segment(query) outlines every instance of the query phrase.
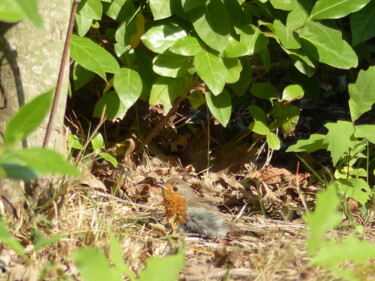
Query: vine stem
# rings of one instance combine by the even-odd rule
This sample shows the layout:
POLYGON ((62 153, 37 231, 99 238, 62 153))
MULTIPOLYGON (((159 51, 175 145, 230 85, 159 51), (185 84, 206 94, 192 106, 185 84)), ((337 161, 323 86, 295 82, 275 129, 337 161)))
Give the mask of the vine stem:
POLYGON ((79 4, 80 0, 75 0, 72 7, 70 17, 67 33, 62 56, 59 72, 55 93, 51 110, 46 130, 45 139, 44 137, 43 147, 47 147, 49 142, 50 138, 57 109, 61 91, 64 75, 64 70, 68 57, 70 42, 71 37, 73 30, 75 18, 76 13, 78 4, 79 4))

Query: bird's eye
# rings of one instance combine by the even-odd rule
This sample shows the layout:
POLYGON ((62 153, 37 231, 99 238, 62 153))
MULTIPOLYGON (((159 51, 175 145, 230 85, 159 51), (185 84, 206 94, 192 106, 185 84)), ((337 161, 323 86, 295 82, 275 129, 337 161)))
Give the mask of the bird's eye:
POLYGON ((178 187, 176 186, 174 186, 173 189, 173 191, 178 191, 178 187))

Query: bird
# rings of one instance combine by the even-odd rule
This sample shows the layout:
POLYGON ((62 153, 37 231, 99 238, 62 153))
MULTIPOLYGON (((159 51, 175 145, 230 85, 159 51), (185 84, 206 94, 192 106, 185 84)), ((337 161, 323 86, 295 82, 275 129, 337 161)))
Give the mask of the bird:
POLYGON ((179 232, 196 233, 209 238, 213 238, 222 239, 226 237, 230 231, 236 229, 233 225, 227 221, 223 214, 219 212, 215 203, 196 196, 192 189, 181 178, 171 178, 164 183, 166 184, 158 184, 162 189, 166 216, 171 224, 173 229, 179 232))

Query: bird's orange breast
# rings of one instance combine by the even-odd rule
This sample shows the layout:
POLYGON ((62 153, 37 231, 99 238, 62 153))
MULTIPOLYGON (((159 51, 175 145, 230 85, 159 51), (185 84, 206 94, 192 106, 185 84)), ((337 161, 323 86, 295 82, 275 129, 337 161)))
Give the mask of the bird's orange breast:
POLYGON ((177 197, 165 196, 164 199, 165 208, 166 212, 166 215, 169 219, 175 216, 175 222, 178 224, 182 224, 186 223, 187 212, 186 203, 185 199, 181 197, 177 197))

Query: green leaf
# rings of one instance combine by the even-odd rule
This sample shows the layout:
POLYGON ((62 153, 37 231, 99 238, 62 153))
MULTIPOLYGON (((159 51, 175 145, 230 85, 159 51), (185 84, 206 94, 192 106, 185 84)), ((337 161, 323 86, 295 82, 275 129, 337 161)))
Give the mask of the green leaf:
POLYGON ((130 280, 134 280, 135 279, 134 275, 130 270, 128 266, 124 263, 124 259, 122 253, 122 248, 120 243, 116 238, 112 232, 111 231, 109 232, 110 236, 110 247, 111 245, 110 257, 115 266, 115 268, 119 270, 122 273, 127 275, 127 276, 130 280))
POLYGON ((301 48, 301 44, 298 42, 296 34, 298 34, 292 30, 288 28, 279 20, 275 20, 273 23, 273 28, 274 26, 276 36, 278 37, 284 47, 288 49, 297 49, 301 48))
POLYGON ((364 124, 366 125, 355 125, 355 131, 354 136, 357 138, 364 138, 368 140, 370 142, 374 144, 375 144, 375 126, 373 125, 368 125, 364 124))
POLYGON ((26 16, 23 10, 18 4, 16 1, 12 0, 4 0, 0 1, 0 21, 8 22, 10 23, 17 22, 25 18, 26 16))
POLYGON ((197 54, 198 52, 202 50, 202 48, 198 40, 194 37, 187 36, 179 39, 170 47, 169 51, 170 51, 178 55, 187 56, 193 56, 197 54))
POLYGON ((77 11, 79 15, 86 17, 86 18, 100 20, 102 16, 102 5, 100 0, 81 0, 78 5, 77 11))
POLYGON ((249 87, 252 79, 252 68, 250 60, 248 57, 244 57, 240 58, 242 69, 242 70, 240 74, 240 78, 239 78, 238 82, 229 85, 230 88, 234 91, 236 95, 241 96, 245 94, 249 87))
POLYGON ((190 57, 176 55, 172 53, 168 52, 165 52, 167 53, 157 55, 154 59, 153 62, 153 68, 154 72, 162 76, 165 76, 174 78, 183 76, 187 71, 190 65, 190 57))
POLYGON ((349 93, 350 97, 349 101, 349 105, 351 117, 353 122, 357 120, 362 114, 370 110, 375 102, 375 66, 371 66, 366 70, 361 70, 358 75, 357 81, 353 84, 349 84, 349 93))
POLYGON ((215 118, 216 118, 225 128, 228 123, 229 122, 232 110, 231 96, 227 90, 224 90, 223 92, 218 95, 214 95, 210 93, 212 92, 207 91, 206 94, 206 102, 208 107, 215 118))
POLYGON ((250 105, 249 108, 250 113, 255 121, 249 125, 249 129, 254 132, 261 135, 267 135, 270 133, 270 129, 268 127, 267 122, 267 118, 266 114, 263 110, 263 109, 255 105, 250 105))
POLYGON ((252 121, 249 126, 249 130, 254 132, 260 135, 268 135, 270 133, 270 129, 268 127, 266 123, 259 121, 252 121))
POLYGON ((274 105, 270 111, 270 115, 275 118, 275 121, 269 126, 271 130, 273 130, 281 126, 284 135, 289 135, 293 132, 298 121, 299 115, 301 110, 299 107, 288 104, 284 104, 284 103, 279 102, 275 104, 274 105))
POLYGON ((304 91, 302 87, 300 85, 294 84, 295 85, 290 85, 285 88, 282 94, 282 99, 283 101, 287 101, 299 99, 303 97, 304 95, 304 91))
POLYGON ((278 92, 271 84, 263 82, 259 83, 257 83, 253 85, 250 89, 250 92, 253 96, 264 99, 275 99, 279 97, 279 93, 278 92))
POLYGON ((304 39, 303 46, 314 59, 337 68, 347 69, 358 66, 358 59, 356 54, 348 43, 342 39, 341 31, 328 27, 318 22, 308 21, 299 34, 300 38, 304 39))
POLYGON ((339 225, 342 220, 342 215, 337 210, 340 201, 336 193, 335 185, 331 184, 326 188, 326 190, 317 194, 316 199, 317 203, 314 212, 309 211, 306 215, 307 224, 309 229, 309 238, 307 242, 308 249, 307 252, 310 257, 317 249, 322 247, 325 243, 325 234, 330 230, 339 225))
POLYGON ((317 134, 312 134, 309 139, 305 140, 300 140, 295 144, 290 146, 286 151, 287 152, 306 152, 310 153, 323 149, 327 149, 328 145, 329 144, 324 143, 325 135, 317 134))
POLYGON ((114 267, 110 266, 109 262, 103 252, 90 247, 86 248, 81 248, 70 255, 70 258, 74 259, 77 267, 83 280, 96 281, 109 280, 118 281, 122 280, 120 272, 114 267))
POLYGON ((27 17, 29 19, 33 22, 34 25, 40 28, 44 27, 43 26, 43 20, 39 14, 38 11, 38 5, 37 0, 15 0, 15 2, 17 2, 19 7, 27 17))
POLYGON ((150 96, 149 103, 153 105, 163 104, 164 111, 165 115, 170 109, 175 99, 186 92, 187 88, 191 82, 192 77, 188 74, 184 75, 184 76, 176 78, 159 77, 152 86, 150 96))
POLYGON ((224 58, 223 61, 228 71, 228 74, 226 80, 227 83, 233 83, 237 82, 240 78, 240 74, 242 70, 242 66, 240 60, 237 58, 224 58))
POLYGON ((223 52, 223 56, 229 58, 236 58, 238 57, 247 55, 249 53, 248 48, 246 45, 236 40, 232 37, 230 36, 228 40, 228 43, 225 50, 223 52))
POLYGON ((12 249, 20 256, 24 257, 25 255, 24 249, 22 245, 20 243, 8 230, 4 224, 4 223, 1 219, 0 222, 0 241, 12 249))
POLYGON ((141 37, 142 41, 148 49, 156 53, 163 53, 170 47, 175 44, 177 40, 186 36, 186 32, 182 29, 173 25, 169 24, 161 25, 152 27, 141 37))
POLYGON ((315 5, 311 13, 311 19, 336 19, 344 17, 349 14, 357 11, 363 8, 363 7, 372 0, 318 0, 315 5))
POLYGON ((294 65, 299 71, 309 77, 311 77, 315 74, 316 70, 316 64, 317 64, 314 59, 313 59, 307 54, 300 50, 301 49, 295 50, 287 49, 283 48, 284 51, 288 54, 294 65))
POLYGON ((118 162, 115 157, 114 157, 108 153, 104 152, 101 152, 100 154, 99 152, 98 159, 104 159, 109 162, 116 168, 118 166, 118 162))
POLYGON ((76 63, 75 62, 73 72, 74 90, 76 91, 80 89, 84 86, 95 77, 95 73, 92 72, 87 70, 78 64, 76 63))
POLYGON ((93 115, 94 117, 101 118, 104 109, 105 111, 105 115, 106 119, 110 120, 114 120, 118 118, 120 119, 124 118, 125 115, 128 109, 124 107, 126 106, 120 101, 120 99, 117 93, 113 91, 109 92, 99 99, 100 100, 96 103, 93 115))
POLYGON ((139 278, 136 280, 143 281, 161 281, 159 280, 168 281, 174 281, 179 280, 179 274, 180 270, 184 267, 185 261, 185 257, 183 248, 181 247, 178 251, 176 255, 174 255, 163 257, 158 257, 158 256, 146 259, 146 268, 139 273, 139 278))
POLYGON ((181 3, 184 11, 187 12, 195 8, 205 5, 205 3, 208 1, 204 0, 181 0, 181 3))
POLYGON ((270 0, 270 1, 272 5, 275 9, 279 9, 287 11, 290 11, 294 9, 297 3, 297 0, 270 0))
POLYGON ((349 149, 354 149, 355 145, 359 142, 354 138, 354 132, 355 130, 353 125, 351 122, 343 121, 337 121, 337 123, 328 123, 324 126, 329 130, 324 140, 324 143, 328 144, 328 150, 331 154, 333 165, 336 165, 339 160, 345 153, 349 153, 349 149))
POLYGON ((127 22, 135 15, 136 11, 135 6, 134 8, 133 0, 112 0, 112 3, 103 3, 105 14, 109 17, 117 21, 122 22, 127 22))
POLYGON ((340 192, 344 194, 348 197, 352 198, 357 201, 362 205, 365 205, 370 198, 371 198, 372 192, 369 186, 365 180, 361 178, 351 178, 347 179, 338 179, 338 188, 340 192))
POLYGON ((375 1, 372 1, 361 10, 355 13, 350 16, 350 20, 352 39, 352 45, 355 46, 375 36, 375 1))
POLYGON ((54 244, 60 240, 63 237, 57 234, 55 234, 50 237, 44 237, 42 236, 40 240, 36 242, 33 249, 33 253, 34 252, 38 250, 48 246, 54 244))
POLYGON ((268 38, 264 36, 264 34, 256 27, 252 25, 247 25, 240 28, 240 42, 248 47, 247 55, 252 55, 258 53, 267 47, 267 46, 269 42, 268 38))
POLYGON ((119 70, 119 65, 115 58, 107 51, 103 48, 96 44, 88 38, 83 38, 76 35, 72 34, 70 49, 70 54, 72 59, 73 59, 83 67, 91 71, 96 73, 100 76, 105 80, 106 80, 105 72, 114 73, 119 70))
POLYGON ((198 109, 201 106, 206 103, 205 97, 201 91, 193 91, 188 97, 189 101, 191 105, 194 109, 198 109))
POLYGON ((213 49, 222 52, 226 47, 228 43, 229 36, 230 30, 230 25, 228 12, 224 3, 220 0, 211 0, 204 7, 199 7, 189 12, 189 14, 195 30, 201 39, 209 46, 213 49))
MULTIPOLYGON (((338 265, 345 261, 350 261, 359 264, 366 264, 370 260, 375 258, 375 245, 370 242, 366 240, 358 240, 355 236, 351 235, 343 241, 344 242, 339 243, 333 240, 329 241, 326 246, 319 251, 311 260, 309 266, 315 266, 325 264, 334 265, 338 265)), ((346 273, 343 277, 348 275, 346 273)), ((336 268, 339 266, 335 266, 336 268)))
POLYGON ((76 149, 83 149, 83 145, 82 145, 81 141, 77 135, 71 134, 68 137, 69 147, 76 149))
POLYGON ((81 37, 85 36, 87 32, 88 32, 92 25, 93 20, 92 18, 88 18, 79 14, 76 14, 76 20, 75 18, 76 24, 76 29, 79 36, 81 37))
POLYGON ((119 97, 121 102, 124 106, 126 112, 137 100, 140 96, 142 91, 142 81, 138 73, 132 69, 126 68, 122 68, 114 75, 114 87, 119 97))
POLYGON ((21 107, 19 111, 12 118, 7 125, 4 133, 4 137, 6 148, 9 149, 17 145, 20 141, 25 139, 35 130, 39 127, 49 112, 51 107, 53 90, 51 90, 46 93, 39 95, 32 100, 28 103, 21 107))
POLYGON ((266 135, 266 139, 267 143, 271 149, 275 150, 279 150, 281 146, 281 144, 280 140, 276 134, 271 132, 270 132, 266 135))
POLYGON ((100 150, 104 148, 104 141, 102 135, 100 133, 96 133, 94 137, 91 142, 92 146, 94 150, 100 150))
POLYGON ((167 0, 150 0, 149 2, 152 13, 154 17, 154 20, 157 20, 169 17, 172 15, 171 9, 171 5, 173 1, 167 0))
POLYGON ((49 174, 54 174, 67 175, 75 177, 80 177, 80 173, 74 166, 64 159, 62 155, 54 151, 43 148, 28 148, 26 149, 18 150, 5 153, 0 157, 0 167, 6 171, 6 177, 13 179, 18 179, 29 180, 39 178, 49 174))
POLYGON ((228 71, 222 59, 216 55, 205 50, 201 50, 200 52, 195 55, 194 62, 196 70, 201 79, 205 81, 207 85, 214 95, 219 95, 223 91, 226 81, 228 75, 228 71))

